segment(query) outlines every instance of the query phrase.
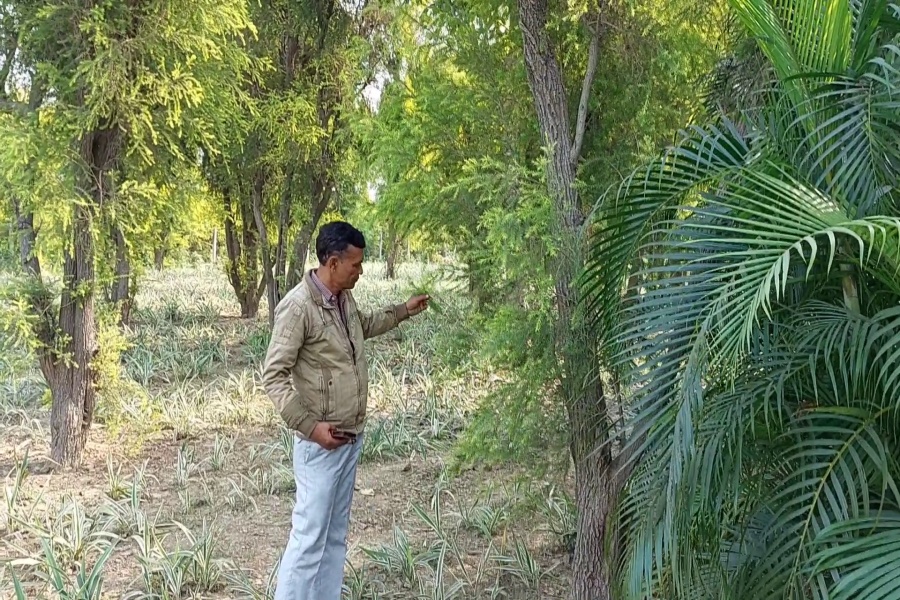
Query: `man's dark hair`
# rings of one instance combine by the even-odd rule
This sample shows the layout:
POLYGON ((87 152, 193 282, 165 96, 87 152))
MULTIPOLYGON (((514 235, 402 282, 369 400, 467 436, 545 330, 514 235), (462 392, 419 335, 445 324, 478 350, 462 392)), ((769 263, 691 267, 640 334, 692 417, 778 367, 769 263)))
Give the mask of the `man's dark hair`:
POLYGON ((343 253, 350 245, 364 250, 366 245, 364 236, 361 232, 348 223, 341 221, 335 221, 322 226, 316 241, 316 254, 320 264, 324 265, 331 256, 343 253))

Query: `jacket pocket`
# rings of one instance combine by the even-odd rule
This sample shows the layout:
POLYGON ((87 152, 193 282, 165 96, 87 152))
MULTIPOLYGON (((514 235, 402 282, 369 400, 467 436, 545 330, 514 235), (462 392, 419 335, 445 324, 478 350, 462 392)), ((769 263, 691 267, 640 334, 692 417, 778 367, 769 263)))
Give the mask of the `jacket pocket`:
POLYGON ((332 394, 334 385, 332 374, 330 369, 323 367, 320 379, 320 392, 322 416, 322 420, 328 420, 333 409, 333 401, 332 394))

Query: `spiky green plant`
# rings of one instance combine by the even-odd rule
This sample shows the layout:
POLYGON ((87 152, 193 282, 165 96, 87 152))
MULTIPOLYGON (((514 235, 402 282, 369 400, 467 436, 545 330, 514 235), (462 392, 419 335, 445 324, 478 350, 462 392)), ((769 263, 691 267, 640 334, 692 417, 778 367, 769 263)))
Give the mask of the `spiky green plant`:
POLYGON ((897 184, 900 173, 900 8, 883 0, 732 0, 731 4, 748 37, 756 41, 770 76, 753 107, 686 132, 680 142, 604 199, 595 217, 591 260, 584 280, 604 330, 614 332, 609 349, 632 382, 627 444, 635 470, 619 508, 612 546, 619 550, 617 586, 621 598, 842 600, 892 597, 900 587, 900 493, 898 489, 900 442, 900 209, 897 184))

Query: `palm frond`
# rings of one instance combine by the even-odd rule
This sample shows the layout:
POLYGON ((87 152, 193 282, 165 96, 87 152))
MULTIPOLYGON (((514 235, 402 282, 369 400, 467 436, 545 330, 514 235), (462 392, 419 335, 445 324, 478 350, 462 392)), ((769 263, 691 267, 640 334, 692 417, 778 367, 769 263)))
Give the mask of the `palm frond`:
POLYGON ((814 557, 810 547, 818 534, 833 525, 866 515, 885 501, 897 507, 900 496, 891 473, 891 447, 885 444, 877 426, 885 411, 875 413, 838 407, 816 409, 800 419, 793 430, 787 434, 794 442, 785 455, 785 470, 788 475, 770 501, 775 510, 775 518, 766 534, 768 540, 766 556, 751 569, 747 579, 748 597, 779 597, 803 599, 810 597, 828 599, 833 572, 813 574, 811 567, 814 557))
POLYGON ((733 8, 775 75, 737 123, 695 128, 674 148, 635 173, 601 200, 593 218, 588 260, 582 279, 588 308, 601 322, 608 354, 631 385, 627 448, 638 462, 617 508, 618 582, 622 597, 756 599, 897 598, 895 576, 885 571, 900 561, 900 493, 895 482, 900 470, 896 455, 900 438, 900 209, 897 194, 900 153, 896 140, 900 127, 900 8, 881 0, 732 0, 733 8), (896 515, 894 524, 874 525, 882 513, 896 515), (864 543, 867 531, 877 538, 870 553, 864 543))
POLYGON ((841 574, 829 590, 829 599, 834 600, 849 600, 857 598, 880 600, 897 597, 897 592, 900 588, 900 514, 895 509, 879 514, 847 520, 824 529, 816 539, 816 551, 812 557, 815 576, 837 572, 841 574))
POLYGON ((614 322, 627 274, 645 237, 658 222, 695 192, 726 177, 729 173, 744 167, 751 159, 751 144, 729 120, 720 125, 693 129, 685 134, 680 143, 644 169, 636 171, 624 181, 615 193, 599 203, 592 220, 591 243, 581 284, 587 292, 587 309, 598 315, 601 323, 607 325, 614 322))

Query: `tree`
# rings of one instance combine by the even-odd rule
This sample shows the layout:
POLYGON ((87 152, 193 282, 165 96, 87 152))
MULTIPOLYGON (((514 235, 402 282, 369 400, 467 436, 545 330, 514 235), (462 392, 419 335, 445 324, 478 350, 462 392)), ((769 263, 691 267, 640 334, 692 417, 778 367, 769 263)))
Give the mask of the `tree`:
POLYGON ((355 192, 357 185, 355 139, 350 126, 355 112, 361 109, 358 94, 373 75, 379 60, 378 42, 385 14, 364 2, 351 6, 329 1, 267 3, 253 7, 253 18, 260 35, 247 48, 262 67, 246 84, 251 103, 249 119, 227 132, 227 152, 206 158, 204 170, 212 187, 221 196, 225 215, 224 229, 229 260, 226 268, 245 317, 255 317, 262 293, 266 293, 270 323, 276 306, 288 289, 296 285, 304 273, 312 234, 329 207, 355 192))
MULTIPOLYGON (((576 546, 574 598, 605 598, 611 561, 603 545, 609 512, 623 480, 608 444, 614 419, 606 411, 596 331, 581 316, 576 278, 581 270, 581 231, 586 209, 619 169, 658 147, 696 102, 692 80, 713 57, 709 23, 686 12, 680 21, 668 15, 677 3, 640 2, 621 12, 605 5, 602 13, 539 3, 479 2, 432 3, 413 14, 409 45, 401 48, 403 65, 386 89, 373 125, 372 166, 382 183, 376 207, 394 223, 448 241, 466 264, 472 295, 477 299, 483 347, 494 362, 514 371, 516 382, 492 398, 509 415, 504 427, 497 427, 495 405, 484 409, 466 437, 487 441, 508 434, 498 445, 513 448, 523 460, 535 444, 558 451, 557 437, 575 462, 580 523, 576 546), (538 423, 529 434, 522 423, 538 423), (548 409, 547 397, 558 401, 548 409)), ((466 440, 462 452, 475 455, 484 448, 466 440)))
POLYGON ((39 363, 53 397, 51 416, 51 456, 59 465, 72 466, 79 462, 96 406, 97 382, 93 361, 97 355, 98 251, 96 239, 108 207, 116 201, 124 162, 135 155, 152 162, 155 147, 177 148, 172 139, 180 135, 203 135, 203 127, 184 118, 203 100, 205 75, 227 72, 230 78, 219 78, 217 92, 227 94, 243 66, 233 38, 244 33, 249 23, 241 3, 209 1, 171 5, 167 3, 22 2, 2 4, 6 39, 16 38, 18 49, 7 54, 4 70, 3 126, 8 130, 10 143, 0 158, 4 166, 6 193, 14 204, 39 363), (57 249, 62 256, 62 287, 58 304, 45 282, 41 246, 57 249))
POLYGON ((840 2, 733 0, 733 10, 765 60, 759 70, 727 81, 760 82, 739 92, 757 103, 688 130, 674 147, 634 173, 599 206, 586 288, 603 323, 616 328, 615 347, 635 384, 629 445, 636 449, 635 472, 617 511, 623 547, 618 583, 622 598, 887 598, 898 588, 900 495, 897 485, 897 362, 900 232, 896 187, 900 157, 896 96, 900 82, 897 12, 885 2, 840 2))
POLYGON ((624 480, 607 441, 607 399, 601 378, 596 370, 597 356, 591 350, 594 346, 592 333, 578 313, 580 299, 575 279, 580 267, 580 231, 584 219, 576 185, 576 170, 582 151, 589 99, 600 51, 601 25, 598 17, 585 15, 585 23, 591 37, 589 54, 578 111, 573 129, 569 114, 568 94, 548 29, 549 5, 548 0, 518 0, 519 22, 523 37, 525 64, 542 138, 548 152, 547 169, 548 191, 553 204, 553 230, 560 243, 560 249, 553 266, 555 295, 556 323, 554 342, 562 367, 562 392, 572 433, 572 456, 575 466, 576 488, 575 496, 579 522, 574 558, 573 598, 602 600, 610 597, 609 585, 610 565, 604 547, 608 517, 624 480))

